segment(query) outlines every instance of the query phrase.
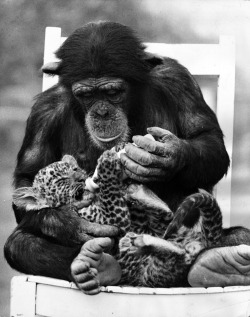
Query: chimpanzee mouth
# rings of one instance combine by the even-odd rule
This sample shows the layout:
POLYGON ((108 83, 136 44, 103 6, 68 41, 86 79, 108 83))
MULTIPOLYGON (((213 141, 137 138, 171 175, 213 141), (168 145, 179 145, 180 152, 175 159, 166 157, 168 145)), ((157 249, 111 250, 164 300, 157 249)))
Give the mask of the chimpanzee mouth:
POLYGON ((104 138, 98 137, 96 134, 95 137, 100 141, 106 143, 111 142, 115 140, 121 136, 123 133, 124 135, 124 131, 121 131, 120 133, 113 137, 108 138, 104 138))

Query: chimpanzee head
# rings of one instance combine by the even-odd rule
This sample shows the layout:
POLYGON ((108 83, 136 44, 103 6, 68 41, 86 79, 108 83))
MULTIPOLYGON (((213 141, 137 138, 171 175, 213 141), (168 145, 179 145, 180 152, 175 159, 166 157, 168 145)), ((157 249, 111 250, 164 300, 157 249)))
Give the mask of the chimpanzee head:
POLYGON ((78 112, 84 115, 84 123, 90 137, 96 146, 102 149, 109 148, 121 142, 126 142, 129 134, 128 117, 132 103, 132 99, 136 99, 132 96, 132 88, 150 81, 150 71, 158 64, 162 64, 162 59, 150 55, 145 52, 145 47, 130 28, 117 23, 109 22, 100 22, 98 23, 90 23, 78 29, 70 36, 65 41, 56 53, 56 55, 59 61, 55 63, 50 63, 42 67, 43 72, 55 75, 59 75, 59 82, 72 93, 75 105, 77 105, 78 112))

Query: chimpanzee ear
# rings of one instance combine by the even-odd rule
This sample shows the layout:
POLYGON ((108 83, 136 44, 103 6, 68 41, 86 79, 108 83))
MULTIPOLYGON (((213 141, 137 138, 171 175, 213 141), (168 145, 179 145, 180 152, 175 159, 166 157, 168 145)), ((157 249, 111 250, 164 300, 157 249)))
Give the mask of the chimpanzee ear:
POLYGON ((164 58, 162 56, 155 54, 147 52, 145 52, 145 56, 144 58, 147 63, 153 68, 159 65, 162 65, 164 61, 164 58))
POLYGON ((61 63, 61 61, 56 61, 48 63, 44 65, 43 65, 41 69, 43 73, 45 73, 51 75, 59 75, 59 71, 61 63))
POLYGON ((67 162, 72 168, 77 168, 79 167, 77 162, 75 158, 72 156, 67 154, 63 156, 62 160, 63 162, 67 162))
POLYGON ((14 191, 12 198, 13 198, 13 202, 17 207, 21 207, 25 209, 27 210, 25 211, 31 210, 35 210, 49 207, 48 205, 44 204, 43 204, 42 200, 38 198, 32 187, 20 187, 14 191))

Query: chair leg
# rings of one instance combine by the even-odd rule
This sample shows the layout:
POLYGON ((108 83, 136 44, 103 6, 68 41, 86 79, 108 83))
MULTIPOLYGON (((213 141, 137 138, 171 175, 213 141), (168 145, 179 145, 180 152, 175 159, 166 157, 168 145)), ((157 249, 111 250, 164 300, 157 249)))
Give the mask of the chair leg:
POLYGON ((36 290, 36 283, 34 282, 28 282, 27 280, 27 276, 17 276, 12 278, 11 285, 11 299, 10 316, 15 317, 25 316, 26 317, 34 317, 35 315, 36 290))

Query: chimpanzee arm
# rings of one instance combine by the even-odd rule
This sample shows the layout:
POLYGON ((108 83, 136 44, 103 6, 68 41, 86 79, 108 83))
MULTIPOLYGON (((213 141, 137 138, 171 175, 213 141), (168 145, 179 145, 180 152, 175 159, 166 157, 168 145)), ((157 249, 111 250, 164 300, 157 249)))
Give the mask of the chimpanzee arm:
POLYGON ((17 227, 7 240, 4 249, 4 254, 6 259, 11 267, 16 270, 26 274, 30 274, 39 275, 68 280, 72 280, 70 269, 70 266, 73 260, 78 254, 80 252, 81 246, 80 245, 70 246, 64 246, 54 242, 47 237, 39 235, 40 234, 35 235, 29 232, 23 230, 19 227, 17 227))
MULTIPOLYGON (((43 227, 46 222, 38 223, 37 221, 39 217, 32 210, 28 213, 24 208, 13 205, 17 222, 20 223, 14 231, 9 237, 5 245, 4 250, 5 257, 12 268, 24 273, 48 276, 71 280, 70 266, 74 258, 79 252, 81 245, 78 244, 67 246, 61 244, 50 236, 46 236, 43 232, 43 227)), ((14 188, 31 186, 34 178, 39 169, 47 165, 61 156, 60 149, 56 145, 60 143, 58 139, 54 149, 51 146, 51 142, 46 142, 48 134, 45 132, 51 127, 50 123, 55 116, 58 108, 62 103, 60 103, 60 87, 56 87, 38 96, 37 100, 33 107, 27 123, 25 135, 22 146, 17 157, 17 165, 14 174, 14 188)), ((53 140, 53 133, 51 137, 53 140)))
POLYGON ((17 157, 17 165, 14 174, 14 184, 16 188, 20 187, 31 186, 35 175, 43 167, 57 160, 60 160, 62 155, 62 138, 60 134, 63 125, 62 118, 66 110, 68 97, 66 93, 62 87, 58 85, 39 95, 31 111, 31 113, 28 119, 23 143, 17 157))
MULTIPOLYGON (((121 156, 126 169, 127 174, 132 178, 142 182, 148 182, 158 180, 177 183, 183 188, 195 188, 200 187, 209 190, 221 179, 228 169, 229 163, 229 158, 224 145, 223 135, 215 115, 205 102, 201 93, 200 89, 188 71, 174 60, 167 59, 165 66, 157 67, 154 74, 155 78, 155 84, 165 90, 165 107, 172 107, 172 111, 168 111, 168 117, 165 117, 165 121, 159 124, 156 119, 154 123, 156 127, 148 128, 147 132, 155 136, 156 142, 142 136, 134 136, 133 140, 137 147, 129 143, 125 148, 127 153, 121 156), (174 128, 171 123, 175 123, 174 128)), ((159 111, 155 108, 155 112, 159 111)))
POLYGON ((178 102, 177 112, 179 124, 179 135, 177 135, 181 141, 182 155, 180 162, 176 176, 177 181, 186 184, 191 181, 195 187, 201 187, 209 189, 215 185, 223 176, 227 171, 229 164, 229 158, 224 145, 223 134, 218 123, 216 116, 204 100, 202 93, 197 83, 188 71, 180 65, 176 65, 172 60, 168 60, 166 65, 172 65, 172 76, 165 76, 167 82, 171 87, 171 81, 175 78, 176 82, 171 93, 178 102))

